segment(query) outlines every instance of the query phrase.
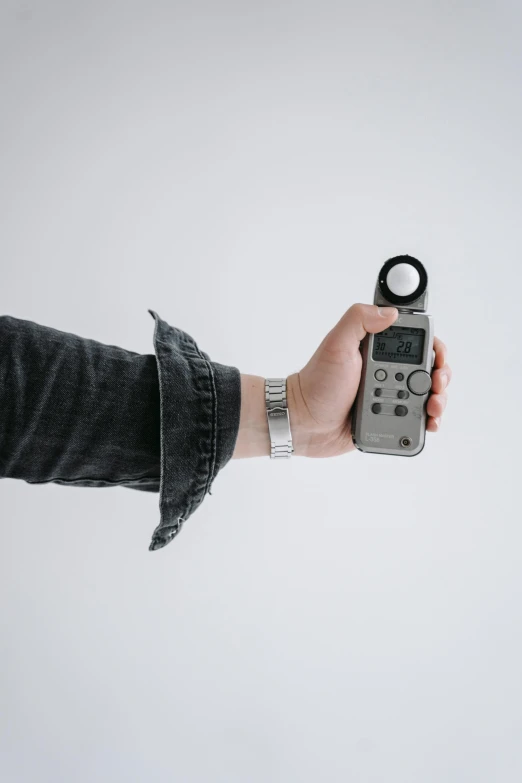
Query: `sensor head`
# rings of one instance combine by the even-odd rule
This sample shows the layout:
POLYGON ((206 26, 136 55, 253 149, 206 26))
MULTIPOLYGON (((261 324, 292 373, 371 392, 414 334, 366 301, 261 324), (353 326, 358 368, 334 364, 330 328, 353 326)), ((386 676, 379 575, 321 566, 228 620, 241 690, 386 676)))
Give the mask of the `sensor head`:
POLYGON ((403 297, 410 296, 418 289, 420 282, 420 275, 416 268, 410 264, 402 262, 392 267, 388 273, 386 278, 386 282, 389 289, 394 295, 403 297))
POLYGON ((389 259, 383 266, 379 274, 376 290, 375 304, 395 306, 401 308, 418 311, 425 311, 427 306, 427 292, 428 278, 425 268, 417 259, 407 255, 402 255, 389 259))

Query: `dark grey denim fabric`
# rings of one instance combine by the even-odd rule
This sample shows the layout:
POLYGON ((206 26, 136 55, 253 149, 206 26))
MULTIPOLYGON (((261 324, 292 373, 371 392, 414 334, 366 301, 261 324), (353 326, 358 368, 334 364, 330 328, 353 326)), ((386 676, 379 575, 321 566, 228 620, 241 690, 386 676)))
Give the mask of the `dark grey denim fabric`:
POLYGON ((216 476, 233 455, 239 427, 241 397, 240 370, 211 361, 190 335, 162 320, 156 312, 148 310, 155 321, 153 354, 143 355, 11 316, 0 316, 0 478, 22 479, 30 484, 53 483, 86 487, 118 486, 159 493, 160 521, 153 533, 149 549, 156 550, 170 542, 208 494, 216 476))

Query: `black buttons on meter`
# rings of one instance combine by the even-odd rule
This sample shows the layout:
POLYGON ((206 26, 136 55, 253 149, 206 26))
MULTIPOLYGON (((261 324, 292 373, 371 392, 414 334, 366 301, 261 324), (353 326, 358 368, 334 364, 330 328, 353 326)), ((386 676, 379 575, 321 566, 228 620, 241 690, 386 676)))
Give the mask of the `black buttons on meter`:
MULTIPOLYGON (((431 388, 431 377, 429 373, 424 370, 415 370, 409 374, 406 380, 406 384, 409 391, 403 388, 393 388, 393 383, 388 386, 373 388, 374 397, 379 398, 383 402, 376 402, 371 405, 371 412, 375 414, 380 414, 386 416, 392 416, 403 417, 407 416, 409 411, 407 406, 403 404, 395 404, 395 400, 407 400, 410 396, 410 392, 417 396, 422 396, 428 393, 431 388)), ((381 367, 375 370, 374 375, 375 380, 382 383, 388 378, 388 372, 381 367)), ((398 372, 393 375, 396 382, 400 383, 405 380, 405 376, 403 372, 398 372)))
POLYGON ((408 408, 404 405, 396 405, 392 403, 381 403, 376 402, 371 405, 371 412, 374 414, 380 414, 384 416, 396 416, 403 417, 408 414, 408 408))

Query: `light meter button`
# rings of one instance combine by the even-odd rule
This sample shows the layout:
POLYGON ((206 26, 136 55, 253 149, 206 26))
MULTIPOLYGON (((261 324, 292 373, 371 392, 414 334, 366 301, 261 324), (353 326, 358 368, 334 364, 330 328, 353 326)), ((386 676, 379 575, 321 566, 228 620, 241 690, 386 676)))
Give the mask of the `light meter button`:
POLYGON ((404 374, 399 372, 400 373, 396 373, 395 378, 399 382, 404 380, 404 374))
POLYGON ((374 376, 377 381, 382 381, 386 380, 387 376, 386 370, 382 369, 378 369, 377 371, 376 369, 374 376))
POLYGON ((423 370, 419 370, 414 372, 408 377, 407 384, 410 391, 414 394, 421 396, 427 393, 431 388, 431 378, 430 374, 423 370))

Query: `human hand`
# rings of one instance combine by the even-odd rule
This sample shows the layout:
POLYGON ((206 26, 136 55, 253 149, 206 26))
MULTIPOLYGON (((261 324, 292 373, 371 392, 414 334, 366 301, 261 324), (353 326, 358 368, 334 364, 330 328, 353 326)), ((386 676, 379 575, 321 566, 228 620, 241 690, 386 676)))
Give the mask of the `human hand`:
MULTIPOLYGON (((398 309, 355 303, 343 316, 332 330, 328 333, 304 368, 287 377, 287 400, 295 456, 322 457, 336 456, 355 450, 351 433, 351 411, 360 382, 362 365, 360 343, 367 333, 377 333, 389 327, 398 317, 398 309)), ((241 375, 241 414, 239 431, 233 458, 270 455, 270 445, 265 407, 264 378, 250 375, 241 375)), ((427 431, 438 432, 442 415, 446 405, 446 388, 451 378, 451 370, 446 361, 446 347, 440 339, 434 338, 435 361, 432 373, 432 391, 427 404, 427 431)))
MULTIPOLYGON (((343 316, 332 330, 328 333, 304 368, 287 378, 287 396, 294 448, 294 454, 311 457, 329 457, 343 454, 355 449, 351 434, 351 411, 360 382, 362 365, 360 343, 367 333, 378 333, 391 326, 398 316, 397 308, 360 304, 354 304, 343 316)), ((447 400, 446 388, 451 378, 451 370, 446 361, 446 347, 440 339, 434 338, 435 361, 432 374, 432 390, 427 405, 427 430, 433 432, 438 431, 447 400)))

